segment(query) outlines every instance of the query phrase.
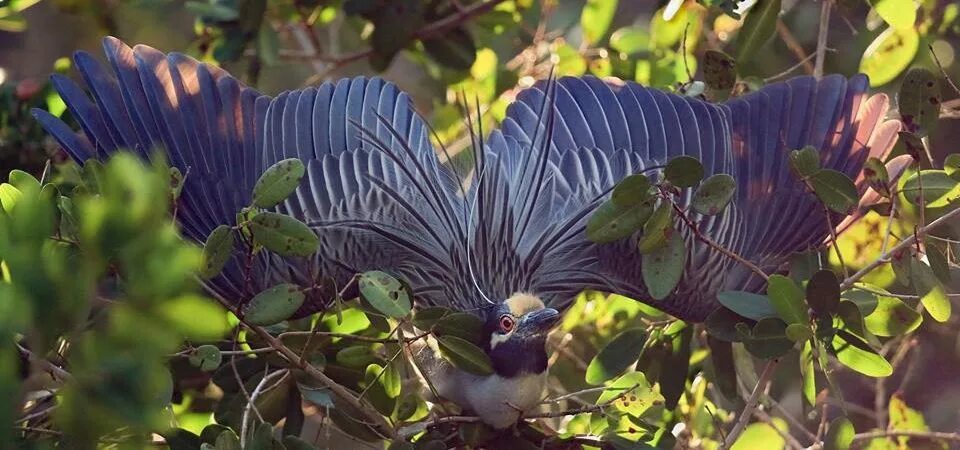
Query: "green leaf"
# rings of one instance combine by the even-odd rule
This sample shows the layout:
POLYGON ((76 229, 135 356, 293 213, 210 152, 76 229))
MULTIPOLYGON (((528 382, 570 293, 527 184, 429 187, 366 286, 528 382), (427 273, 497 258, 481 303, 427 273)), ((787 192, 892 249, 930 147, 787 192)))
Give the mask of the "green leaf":
POLYGON ((789 155, 792 168, 800 177, 808 177, 814 174, 820 170, 820 158, 818 150, 814 147, 809 145, 797 150, 792 150, 789 155))
POLYGON ((578 76, 583 75, 587 69, 587 64, 584 58, 578 50, 568 44, 557 44, 554 49, 554 53, 556 60, 556 70, 559 75, 578 76))
POLYGON ((434 306, 433 307, 419 308, 414 312, 414 316, 412 322, 416 328, 426 331, 431 329, 440 319, 447 315, 452 314, 452 312, 449 308, 434 306))
POLYGON ((815 364, 812 347, 816 342, 808 339, 803 345, 800 354, 800 360, 799 362, 802 380, 802 395, 808 405, 815 406, 816 404, 817 386, 815 364))
POLYGON ((832 349, 838 360, 844 365, 862 374, 873 377, 885 377, 892 374, 892 366, 887 361, 865 342, 858 337, 840 328, 835 334, 830 344, 832 349))
POLYGON ((922 323, 922 317, 918 312, 895 297, 885 296, 877 296, 878 303, 872 313, 864 317, 864 324, 868 331, 878 336, 889 337, 903 335, 912 332, 922 323))
POLYGON ((912 0, 871 0, 869 2, 879 16, 892 27, 897 29, 912 28, 916 20, 917 14, 917 4, 912 0))
POLYGON ((856 432, 852 423, 847 417, 838 417, 831 422, 827 433, 824 439, 824 450, 848 450, 850 447, 856 432))
POLYGON ((203 248, 201 268, 199 274, 202 278, 209 279, 219 274, 232 254, 234 247, 234 233, 230 226, 220 225, 211 232, 203 248))
POLYGON ((664 171, 665 178, 673 185, 682 188, 694 186, 703 179, 704 169, 701 163, 695 158, 685 155, 672 158, 667 164, 664 171))
POLYGON ((598 44, 606 34, 618 6, 618 0, 588 0, 582 11, 580 22, 584 39, 588 45, 594 46, 598 44))
POLYGON ((240 440, 234 431, 227 429, 229 430, 224 431, 217 437, 215 445, 216 450, 241 450, 240 440))
POLYGON ((629 372, 608 385, 598 398, 595 404, 604 405, 620 397, 612 406, 618 410, 634 417, 640 417, 652 408, 663 404, 663 398, 651 387, 643 372, 629 372))
POLYGON ((864 52, 860 62, 859 71, 869 76, 872 88, 884 85, 895 79, 904 70, 908 67, 917 53, 919 46, 919 35, 914 28, 895 29, 891 27, 877 36, 864 52))
POLYGON ((779 449, 785 448, 786 444, 784 439, 781 433, 787 433, 788 429, 787 425, 783 419, 777 418, 773 418, 770 424, 766 423, 754 423, 747 426, 735 443, 731 446, 731 450, 779 449))
POLYGON ((211 345, 201 345, 188 358, 189 362, 195 367, 197 367, 206 372, 210 372, 216 370, 222 362, 222 355, 218 347, 211 345))
POLYGON ((915 172, 907 176, 900 191, 906 200, 914 205, 921 205, 921 184, 923 193, 922 200, 924 205, 928 208, 940 208, 956 203, 960 200, 960 182, 941 170, 922 170, 918 176, 915 172))
MULTIPOLYGON (((923 137, 929 135, 935 128, 938 121, 942 99, 938 78, 930 70, 920 67, 916 67, 909 70, 904 78, 899 91, 898 98, 899 110, 901 118, 908 131, 915 131, 918 136, 923 137)), ((912 4, 912 0, 904 0, 912 4)))
POLYGON ((707 338, 713 370, 713 381, 725 398, 729 400, 733 400, 739 398, 737 390, 737 377, 732 350, 732 344, 719 339, 709 334, 707 338))
POLYGON ((270 208, 277 205, 289 196, 296 189, 305 173, 305 166, 299 159, 292 158, 279 161, 268 168, 260 177, 254 186, 252 202, 254 206, 262 208, 270 208))
POLYGON ((628 237, 641 228, 653 211, 653 207, 648 203, 640 203, 628 208, 617 208, 612 200, 603 203, 594 211, 589 220, 586 227, 587 238, 592 242, 599 243, 610 243, 628 237))
POLYGON ((261 212, 253 217, 247 225, 253 235, 255 241, 271 251, 283 256, 310 256, 319 249, 319 239, 313 231, 304 223, 290 216, 271 212, 261 212))
POLYGON ((635 364, 641 352, 647 335, 645 330, 641 328, 631 328, 620 333, 616 336, 591 360, 586 371, 585 380, 588 384, 598 385, 617 376, 629 367, 635 364))
POLYGON ((672 293, 682 277, 686 261, 687 251, 683 238, 677 233, 671 233, 665 246, 642 255, 642 263, 641 267, 642 277, 650 295, 657 300, 662 300, 672 293))
POLYGON ((875 157, 869 157, 865 163, 863 169, 864 178, 870 186, 878 193, 884 197, 889 198, 890 194, 889 184, 890 180, 888 172, 884 163, 879 159, 875 157))
POLYGON ((638 248, 639 252, 645 254, 662 248, 666 246, 668 242, 676 233, 673 227, 673 209, 671 204, 667 202, 662 202, 660 206, 655 210, 650 218, 644 226, 643 234, 638 241, 638 248))
POLYGON ((809 321, 806 305, 804 301, 804 293, 791 278, 776 274, 770 276, 768 280, 767 295, 778 314, 786 323, 807 324, 809 321))
POLYGON ((665 8, 658 9, 653 15, 650 26, 650 30, 653 47, 659 49, 675 49, 683 38, 684 30, 688 32, 687 53, 692 52, 696 41, 695 36, 699 36, 702 27, 699 9, 692 7, 683 6, 671 17, 667 17, 665 8))
POLYGON ((814 191, 819 199, 830 209, 841 214, 846 214, 859 202, 859 196, 856 187, 851 179, 841 172, 830 169, 822 169, 812 175, 809 179, 814 191))
POLYGON ((787 326, 782 320, 775 318, 768 318, 760 320, 756 323, 750 333, 749 338, 744 340, 744 346, 751 354, 758 358, 765 359, 771 359, 781 356, 794 347, 794 343, 787 338, 786 330, 787 326))
POLYGON ((691 205, 696 212, 706 215, 716 215, 723 211, 734 195, 736 188, 736 183, 732 176, 725 174, 716 174, 707 178, 696 190, 691 201, 691 205))
POLYGON ((305 294, 299 286, 293 284, 285 283, 269 288, 261 292, 242 308, 245 321, 253 325, 266 326, 278 323, 289 318, 298 310, 305 300, 305 294))
POLYGON ((477 49, 473 39, 467 30, 461 27, 458 27, 443 35, 435 38, 424 40, 422 42, 425 52, 434 60, 443 65, 454 70, 466 71, 470 70, 477 58, 477 49))
POLYGON ((369 271, 360 275, 358 283, 361 297, 378 311, 390 317, 399 319, 408 315, 411 310, 411 303, 410 294, 400 281, 386 273, 379 271, 369 271))
POLYGON ((890 260, 891 268, 893 269, 896 280, 903 285, 908 287, 913 284, 913 265, 912 261, 915 257, 910 249, 905 249, 898 252, 893 253, 890 260))
POLYGON ((367 366, 364 373, 365 396, 375 408, 379 412, 387 416, 391 415, 396 406, 396 396, 390 396, 388 391, 393 389, 392 383, 397 382, 396 390, 399 390, 399 376, 388 375, 390 366, 388 363, 386 371, 383 366, 375 363, 367 366))
POLYGON ((712 89, 722 91, 728 91, 733 88, 736 82, 736 62, 734 58, 722 51, 710 49, 704 53, 703 73, 706 84, 712 89))
POLYGON ((767 318, 778 317, 778 314, 771 301, 767 296, 760 295, 743 291, 724 291, 717 295, 718 301, 724 306, 734 312, 744 317, 757 321, 767 318))
POLYGON ((609 42, 610 48, 623 54, 628 57, 648 50, 650 46, 650 37, 646 29, 638 26, 629 26, 616 30, 610 37, 609 42))
POLYGON ((6 213, 11 214, 14 206, 22 196, 22 192, 11 184, 4 183, 0 185, 0 205, 6 213))
POLYGON ((953 153, 946 156, 944 160, 944 169, 946 174, 959 181, 960 181, 960 153, 953 153))
POLYGON ((917 258, 911 258, 911 271, 915 289, 924 307, 933 319, 939 322, 946 322, 950 318, 952 306, 943 286, 936 277, 931 267, 925 264, 917 258))
POLYGON ((750 9, 738 35, 736 44, 737 50, 737 59, 741 64, 751 60, 757 52, 769 39, 775 31, 777 19, 781 9, 781 0, 758 0, 750 9))
POLYGON ((380 359, 374 352, 370 345, 354 345, 346 347, 338 351, 336 355, 336 362, 345 367, 357 369, 362 369, 372 363, 378 362, 380 359))
POLYGON ((440 336, 455 336, 473 343, 479 345, 481 344, 483 323, 481 319, 474 314, 466 313, 453 313, 445 316, 436 321, 432 329, 433 334, 440 336))
POLYGON ((834 313, 839 303, 841 295, 840 284, 835 274, 829 270, 820 270, 814 274, 808 283, 806 289, 806 295, 807 303, 817 316, 826 317, 834 313))
POLYGON ((213 300, 196 294, 185 294, 173 299, 168 299, 161 305, 160 316, 169 321, 169 326, 181 334, 183 338, 189 339, 198 342, 210 342, 221 338, 230 328, 226 318, 226 311, 213 300))
POLYGON ((620 181, 615 187, 611 196, 611 200, 616 208, 621 209, 625 209, 636 206, 643 203, 651 203, 652 197, 650 192, 651 184, 649 180, 645 175, 639 174, 635 174, 627 177, 620 181))
POLYGON ((793 342, 798 343, 804 342, 814 337, 813 331, 808 324, 792 323, 787 326, 785 333, 788 339, 789 339, 793 342))
POLYGON ((452 363, 456 367, 462 370, 478 375, 491 375, 493 372, 492 364, 488 356, 478 347, 472 343, 457 337, 456 336, 437 336, 438 345, 442 356, 452 363))

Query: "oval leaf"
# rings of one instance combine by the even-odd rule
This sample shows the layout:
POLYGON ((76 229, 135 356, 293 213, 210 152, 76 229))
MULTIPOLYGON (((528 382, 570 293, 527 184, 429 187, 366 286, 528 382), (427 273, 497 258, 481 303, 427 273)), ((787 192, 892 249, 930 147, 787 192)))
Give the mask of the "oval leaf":
POLYGON ((727 291, 721 292, 717 295, 718 301, 724 306, 734 312, 746 318, 758 321, 767 318, 778 317, 778 313, 768 297, 743 291, 727 291))
POLYGON ((298 310, 305 300, 305 294, 298 285, 286 283, 274 286, 259 293, 248 303, 243 308, 244 320, 252 325, 266 326, 280 322, 289 318, 298 310))
POLYGON ((606 243, 616 241, 627 237, 638 231, 651 215, 653 208, 649 203, 642 203, 626 208, 618 208, 611 200, 604 203, 594 211, 587 224, 586 229, 587 237, 591 242, 600 243, 606 243))
POLYGON ((664 247, 642 255, 642 277, 650 295, 655 299, 660 300, 664 299, 675 289, 683 274, 686 260, 687 252, 683 238, 678 233, 673 233, 664 247))
POLYGON ((336 362, 341 365, 349 368, 360 369, 364 368, 368 365, 380 361, 369 345, 353 345, 339 350, 336 355, 336 362))
POLYGON ((462 370, 478 375, 491 375, 493 372, 492 364, 488 356, 478 347, 472 343, 454 336, 439 336, 437 339, 441 355, 449 361, 456 367, 462 370))
POLYGON ((716 215, 723 211, 734 195, 736 188, 736 183, 732 176, 725 174, 715 174, 706 179, 696 190, 691 201, 691 205, 696 212, 706 215, 716 215))
POLYGON ((455 336, 478 345, 482 344, 481 343, 483 323, 481 319, 474 314, 466 313, 453 313, 445 316, 436 321, 432 329, 433 334, 440 336, 450 335, 455 336))
POLYGON ((410 294, 399 280, 381 271, 369 271, 360 275, 358 283, 361 297, 378 311, 390 317, 401 319, 410 313, 411 307, 410 294))
POLYGON ((319 240, 315 233, 304 223, 290 216, 271 212, 261 212, 253 217, 248 224, 250 230, 256 242, 271 251, 283 256, 308 256, 316 252, 319 247, 319 240))
POLYGON ((676 157, 670 160, 664 170, 664 176, 672 185, 683 188, 694 186, 703 179, 704 169, 701 163, 695 158, 686 155, 676 157))
POLYGON ((222 355, 220 349, 212 345, 202 345, 195 350, 188 358, 189 362, 194 366, 200 368, 202 371, 209 372, 216 370, 222 362, 222 355))
POLYGON ((787 338, 786 330, 788 326, 782 320, 775 318, 767 318, 757 322, 751 331, 749 338, 744 340, 744 346, 753 356, 763 359, 769 359, 781 356, 794 347, 794 342, 787 338))
POLYGON ((587 44, 595 45, 606 35, 607 31, 617 9, 618 0, 588 0, 584 6, 582 11, 580 24, 583 32, 583 36, 587 44))
POLYGON ((898 94, 899 111, 903 122, 907 130, 913 132, 921 137, 929 135, 934 129, 939 117, 942 98, 938 78, 927 68, 916 67, 909 70, 905 76, 898 94))
POLYGON ((232 254, 234 247, 234 235, 231 227, 224 225, 220 225, 213 230, 208 237, 203 248, 201 268, 199 273, 202 278, 208 279, 213 277, 220 273, 222 269, 232 254))
POLYGON ((756 53, 769 39, 775 31, 777 19, 781 9, 781 0, 758 0, 749 11, 737 38, 737 60, 741 63, 749 61, 756 53))
POLYGON ((914 286, 923 306, 933 319, 939 322, 945 322, 950 318, 952 306, 943 286, 936 277, 932 268, 914 257, 911 261, 911 273, 914 286))
POLYGON ((801 149, 791 151, 789 156, 792 167, 800 177, 808 177, 820 170, 820 158, 819 153, 815 147, 811 146, 806 146, 801 149))
POLYGON ((652 185, 646 176, 639 174, 627 176, 615 186, 610 199, 617 208, 625 209, 643 203, 649 203, 651 199, 650 189, 652 185))
POLYGON ((875 309, 868 315, 864 316, 864 323, 867 330, 875 335, 887 337, 902 335, 914 331, 922 322, 922 317, 918 312, 895 297, 883 296, 878 295, 875 309))
POLYGON ((809 320, 803 292, 791 278, 776 274, 769 277, 767 291, 767 295, 781 319, 790 324, 794 323, 799 324, 807 324, 809 320))
POLYGON ((877 36, 864 52, 860 62, 859 71, 869 76, 871 86, 876 87, 884 85, 895 79, 907 67, 914 58, 919 48, 919 36, 916 30, 912 27, 897 29, 891 27, 877 36))
POLYGON ((832 349, 839 361, 844 365, 864 375, 875 377, 885 377, 892 374, 892 366, 865 342, 847 331, 841 329, 836 332, 831 342, 832 349))
POLYGON ((640 253, 648 253, 665 247, 667 243, 675 233, 672 220, 673 210, 671 203, 663 202, 653 213, 650 218, 644 226, 643 233, 638 242, 638 249, 640 253))
POLYGON ((642 350, 646 337, 646 331, 641 328, 633 328, 624 331, 615 336, 591 361, 586 371, 585 379, 588 384, 598 385, 618 375, 636 362, 642 350))
POLYGON ((826 317, 834 313, 840 300, 841 292, 839 282, 835 274, 829 270, 820 270, 814 274, 808 283, 806 289, 806 295, 807 303, 817 316, 826 317))
POLYGON ((262 208, 270 208, 277 205, 285 199, 296 189, 305 173, 305 166, 299 159, 289 158, 278 162, 269 167, 260 177, 254 186, 252 202, 254 206, 262 208))
POLYGON ((733 57, 721 51, 712 49, 706 51, 704 55, 703 71, 706 84, 712 89, 720 91, 728 91, 733 88, 736 81, 736 62, 733 57))
POLYGON ((843 173, 830 169, 823 169, 810 176, 810 182, 816 195, 829 209, 842 214, 848 213, 859 201, 859 196, 855 185, 852 180, 843 173))

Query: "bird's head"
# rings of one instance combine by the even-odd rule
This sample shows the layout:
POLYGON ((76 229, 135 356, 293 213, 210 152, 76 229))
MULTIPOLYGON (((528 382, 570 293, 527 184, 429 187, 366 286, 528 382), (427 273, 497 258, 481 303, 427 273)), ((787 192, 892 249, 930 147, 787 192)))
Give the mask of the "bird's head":
POLYGON ((511 378, 527 374, 539 374, 546 370, 547 362, 545 343, 547 335, 553 326, 559 321, 560 315, 556 309, 545 307, 544 303, 536 296, 517 292, 501 304, 491 307, 488 311, 484 329, 485 341, 484 349, 492 361, 495 372, 502 377, 511 378))

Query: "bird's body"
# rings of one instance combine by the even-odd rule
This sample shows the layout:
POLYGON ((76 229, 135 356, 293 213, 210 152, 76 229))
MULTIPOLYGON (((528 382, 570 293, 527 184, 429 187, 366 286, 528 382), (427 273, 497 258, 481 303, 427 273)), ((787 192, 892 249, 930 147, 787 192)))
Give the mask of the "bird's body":
MULTIPOLYGON (((296 193, 275 209, 305 221, 321 239, 320 251, 313 258, 285 258, 260 252, 248 281, 239 253, 207 287, 213 293, 235 304, 278 282, 309 283, 324 274, 342 285, 357 272, 382 269, 409 282, 419 306, 438 305, 479 315, 490 324, 488 350, 498 374, 483 379, 451 372, 440 382, 447 397, 500 425, 539 401, 546 364, 542 335, 507 339, 495 330, 503 306, 535 305, 520 315, 564 309, 584 288, 618 293, 650 304, 685 320, 700 321, 720 306, 715 295, 722 290, 760 291, 764 280, 709 246, 697 243, 689 229, 681 227, 688 251, 684 275, 673 293, 661 301, 652 300, 643 285, 635 237, 611 244, 595 244, 585 239, 585 222, 620 179, 685 154, 701 160, 707 174, 729 173, 739 182, 733 205, 714 217, 692 214, 699 232, 772 273, 781 269, 791 254, 820 244, 830 231, 822 207, 791 172, 787 152, 810 144, 820 151, 822 165, 857 179, 866 157, 883 155, 893 145, 898 125, 883 119, 888 103, 885 95, 866 96, 866 77, 796 78, 717 105, 631 84, 610 84, 595 78, 564 78, 521 91, 501 127, 475 145, 472 177, 439 159, 428 130, 404 93, 380 79, 355 78, 268 97, 242 85, 223 71, 178 54, 165 55, 144 45, 132 49, 110 37, 103 43, 114 74, 109 74, 85 52, 76 55, 76 63, 94 99, 65 77, 54 76, 53 83, 84 130, 84 138, 42 110, 34 115, 79 163, 125 148, 146 156, 155 146, 164 146, 171 164, 189 172, 177 210, 184 235, 200 242, 218 225, 234 223, 236 212, 250 203, 250 192, 260 172, 279 160, 293 157, 304 161, 308 171, 296 193), (521 408, 506 406, 500 397, 514 398, 521 408)), ((304 315, 323 309, 326 299, 310 298, 297 314, 304 315)), ((688 192, 679 201, 684 208, 691 198, 688 192)))

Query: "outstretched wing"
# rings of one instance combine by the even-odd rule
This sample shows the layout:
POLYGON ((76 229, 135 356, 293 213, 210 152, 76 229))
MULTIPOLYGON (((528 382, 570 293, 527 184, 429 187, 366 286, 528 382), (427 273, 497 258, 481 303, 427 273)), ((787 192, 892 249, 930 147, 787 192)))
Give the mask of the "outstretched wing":
POLYGON ((528 283, 552 295, 551 304, 563 308, 581 288, 620 293, 648 303, 684 319, 701 320, 717 307, 716 294, 719 290, 760 288, 753 274, 686 234, 689 252, 684 276, 673 295, 661 301, 651 300, 641 280, 641 261, 634 238, 611 244, 592 244, 585 239, 586 220, 620 179, 680 155, 690 155, 702 161, 706 174, 729 173, 739 181, 734 204, 717 217, 695 217, 702 233, 769 270, 778 270, 788 255, 823 242, 829 231, 822 208, 789 169, 788 150, 810 145, 820 149, 823 166, 839 170, 856 179, 867 156, 885 153, 893 143, 897 123, 883 123, 888 101, 882 94, 866 99, 867 78, 831 76, 818 81, 808 76, 769 86, 720 106, 647 88, 631 82, 616 87, 594 78, 564 78, 523 91, 508 111, 502 133, 491 137, 490 153, 507 162, 505 171, 522 174, 525 157, 539 162, 538 184, 513 179, 517 197, 535 198, 533 203, 514 202, 508 216, 532 218, 515 245, 526 265, 537 269, 528 283))
MULTIPOLYGON (((409 279, 418 295, 437 295, 437 281, 449 276, 451 247, 462 243, 461 206, 453 176, 437 160, 422 120, 414 113, 408 97, 391 84, 378 79, 358 78, 287 93, 272 99, 246 87, 221 70, 176 53, 166 55, 145 45, 130 48, 115 38, 105 38, 104 47, 113 73, 108 73, 88 53, 78 53, 74 58, 92 97, 66 77, 53 76, 53 84, 83 128, 80 136, 58 119, 39 109, 33 114, 80 164, 90 158, 101 159, 120 149, 130 149, 147 158, 154 147, 163 147, 170 163, 188 175, 177 213, 185 235, 201 243, 217 225, 234 223, 236 213, 250 202, 250 193, 260 173, 275 162, 292 156, 302 159, 308 172, 294 194, 275 209, 306 221, 321 238, 321 251, 313 258, 281 258, 260 253, 254 260, 249 278, 240 248, 220 276, 208 283, 213 292, 235 303, 280 280, 312 284, 322 275, 333 276, 341 286, 357 271, 376 269, 392 271, 409 279)), ((302 315, 319 309, 323 299, 313 298, 299 311, 302 315)))

